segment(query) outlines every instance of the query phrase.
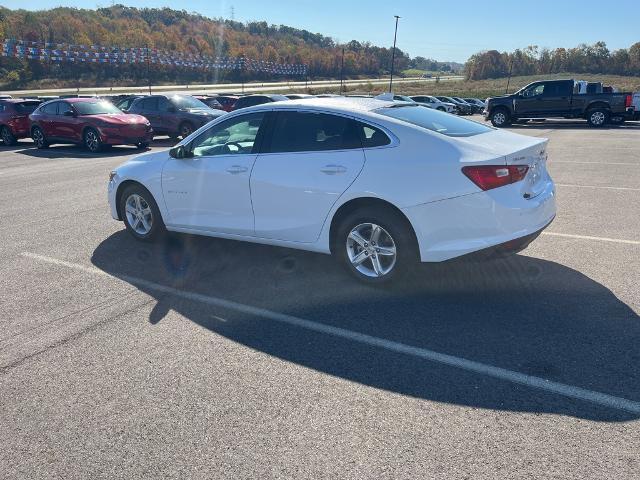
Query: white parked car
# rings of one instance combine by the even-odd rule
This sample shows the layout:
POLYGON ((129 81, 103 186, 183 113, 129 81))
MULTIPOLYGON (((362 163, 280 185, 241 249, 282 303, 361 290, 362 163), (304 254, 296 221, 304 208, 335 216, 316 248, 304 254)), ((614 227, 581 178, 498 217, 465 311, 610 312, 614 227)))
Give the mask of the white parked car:
POLYGON ((135 157, 111 172, 107 190, 112 216, 125 222, 127 230, 138 240, 153 240, 166 230, 282 246, 336 255, 352 274, 366 282, 383 282, 407 270, 415 261, 438 262, 485 249, 507 252, 524 248, 556 216, 555 188, 545 166, 547 139, 518 135, 414 104, 373 99, 345 97, 291 101, 261 105, 228 114, 205 125, 169 151, 155 152, 135 157))
POLYGON ((424 95, 416 96, 410 97, 415 102, 431 108, 449 113, 455 113, 456 107, 453 103, 444 102, 432 96, 424 95))

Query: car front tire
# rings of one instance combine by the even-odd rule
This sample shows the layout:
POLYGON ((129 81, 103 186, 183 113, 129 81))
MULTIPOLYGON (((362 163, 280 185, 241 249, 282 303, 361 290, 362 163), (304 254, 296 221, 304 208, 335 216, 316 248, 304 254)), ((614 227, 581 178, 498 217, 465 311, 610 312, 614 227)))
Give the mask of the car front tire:
POLYGON ((98 133, 94 128, 88 128, 84 133, 83 138, 84 144, 87 149, 88 150, 93 153, 99 153, 103 148, 102 142, 98 133))
POLYGON ((43 131, 38 127, 33 127, 31 134, 32 138, 35 144, 38 149, 45 149, 49 147, 49 144, 45 136, 43 131))
POLYGON ((382 208, 367 208, 358 210, 349 214, 340 222, 335 237, 332 250, 346 270, 359 281, 370 284, 383 284, 404 275, 418 260, 416 244, 408 221, 395 212, 382 208))
POLYGON ((119 210, 128 232, 137 240, 149 242, 156 240, 166 232, 165 226, 162 219, 158 206, 150 192, 140 184, 132 184, 124 189, 119 199, 119 210))
POLYGON ((511 119, 510 115, 507 110, 503 108, 500 108, 495 110, 491 113, 490 120, 494 127, 499 128, 507 127, 511 124, 511 119))

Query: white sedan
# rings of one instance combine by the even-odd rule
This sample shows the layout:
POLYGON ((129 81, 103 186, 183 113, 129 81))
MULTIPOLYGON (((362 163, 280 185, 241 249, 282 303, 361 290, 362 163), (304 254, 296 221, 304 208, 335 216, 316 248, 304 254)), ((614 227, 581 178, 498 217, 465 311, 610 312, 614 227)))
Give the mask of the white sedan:
POLYGON ((546 169, 546 139, 522 136, 410 103, 340 97, 271 103, 240 110, 211 121, 170 150, 137 156, 110 173, 108 197, 113 218, 124 221, 128 231, 139 240, 155 240, 166 230, 289 247, 335 255, 353 275, 366 282, 385 282, 408 270, 415 261, 439 262, 478 251, 520 251, 552 221, 556 213, 555 186, 546 169))

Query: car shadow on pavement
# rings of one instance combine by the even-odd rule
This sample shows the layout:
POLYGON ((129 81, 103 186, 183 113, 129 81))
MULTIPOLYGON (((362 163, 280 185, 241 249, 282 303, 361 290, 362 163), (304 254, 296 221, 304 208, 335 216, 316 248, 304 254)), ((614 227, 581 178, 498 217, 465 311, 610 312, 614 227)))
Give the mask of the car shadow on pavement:
POLYGON ((115 146, 107 148, 102 151, 97 153, 93 153, 78 145, 54 145, 45 149, 38 149, 34 146, 30 148, 25 148, 20 150, 16 150, 15 153, 38 158, 54 159, 67 158, 103 158, 125 156, 148 152, 150 149, 139 149, 134 146, 115 146))
POLYGON ((407 396, 463 406, 504 411, 559 414, 600 421, 626 421, 638 419, 636 415, 545 392, 373 346, 199 301, 159 289, 154 285, 168 286, 182 291, 224 299, 372 336, 635 401, 640 401, 640 318, 607 288, 579 272, 555 262, 519 255, 487 262, 456 261, 418 266, 408 277, 386 288, 374 288, 354 282, 329 256, 274 247, 185 235, 171 235, 156 244, 139 244, 123 230, 105 239, 95 250, 91 261, 96 267, 131 284, 158 300, 147 321, 156 324, 171 310, 217 334, 255 350, 342 379, 407 396))

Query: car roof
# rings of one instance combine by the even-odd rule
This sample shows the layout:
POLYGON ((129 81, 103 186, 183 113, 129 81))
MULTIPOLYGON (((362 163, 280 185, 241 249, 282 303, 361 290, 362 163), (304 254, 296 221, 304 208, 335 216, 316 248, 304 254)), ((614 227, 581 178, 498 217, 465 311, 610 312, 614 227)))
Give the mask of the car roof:
POLYGON ((0 98, 0 102, 7 103, 12 103, 32 102, 40 102, 40 100, 31 98, 0 98))
POLYGON ((332 111, 338 113, 351 113, 355 112, 366 113, 380 108, 403 104, 409 102, 385 101, 374 98, 352 97, 314 97, 308 98, 284 101, 259 105, 250 107, 246 110, 269 110, 275 107, 279 109, 289 109, 293 110, 301 108, 308 109, 315 109, 325 111, 332 111))
POLYGON ((56 100, 63 101, 70 103, 96 103, 106 101, 105 99, 96 97, 73 97, 69 98, 61 98, 56 100))

